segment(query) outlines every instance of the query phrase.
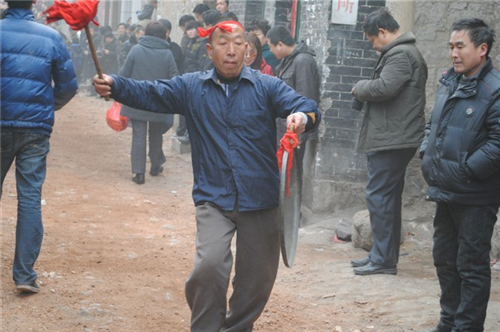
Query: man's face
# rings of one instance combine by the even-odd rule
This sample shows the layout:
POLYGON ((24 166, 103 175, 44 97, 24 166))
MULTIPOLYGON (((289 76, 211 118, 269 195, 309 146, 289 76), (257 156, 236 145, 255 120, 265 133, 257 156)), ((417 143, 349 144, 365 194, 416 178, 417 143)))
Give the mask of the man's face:
POLYGON ((155 8, 157 8, 157 4, 158 5, 157 1, 151 1, 150 4, 155 8))
POLYGON ((202 15, 197 13, 194 13, 195 15, 196 20, 201 24, 205 23, 204 22, 202 15))
POLYGON ((458 31, 453 31, 448 44, 450 48, 450 57, 452 61, 455 72, 460 73, 467 77, 472 76, 477 73, 477 72, 486 61, 487 44, 484 43, 476 47, 471 39, 467 30, 462 30, 458 31))
POLYGON ((216 5, 216 10, 220 12, 222 14, 228 11, 228 7, 227 4, 225 0, 217 0, 216 5))
POLYGON ((119 35, 122 35, 126 33, 126 27, 124 25, 120 25, 120 27, 119 25, 117 31, 119 35))
POLYGON ((253 30, 248 33, 254 35, 255 35, 259 40, 262 46, 263 46, 267 43, 267 39, 265 35, 262 30, 258 29, 257 30, 253 30))
POLYGON ((366 34, 367 37, 370 42, 375 50, 380 52, 383 47, 390 43, 391 40, 388 37, 387 31, 383 29, 379 29, 378 34, 379 35, 370 35, 366 34))
POLYGON ((229 33, 218 28, 212 33, 211 42, 207 44, 207 52, 213 62, 217 72, 226 78, 233 78, 239 76, 243 67, 245 54, 247 49, 247 45, 245 41, 244 32, 239 26, 233 24, 233 31, 229 33))
POLYGON ((283 50, 283 43, 281 42, 276 43, 278 44, 273 44, 272 42, 268 41, 269 48, 270 50, 275 56, 278 60, 280 60, 284 57, 283 50))

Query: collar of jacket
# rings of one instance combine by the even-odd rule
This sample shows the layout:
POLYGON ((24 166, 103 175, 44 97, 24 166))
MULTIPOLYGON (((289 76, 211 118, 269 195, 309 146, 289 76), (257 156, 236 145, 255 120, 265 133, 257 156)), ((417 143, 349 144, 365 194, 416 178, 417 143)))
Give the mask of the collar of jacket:
POLYGON ((292 62, 292 61, 298 54, 303 53, 308 53, 312 55, 313 57, 316 55, 314 50, 307 45, 304 41, 300 41, 292 52, 280 62, 279 71, 276 75, 277 77, 281 78, 284 72, 291 66, 292 62))
MULTIPOLYGON (((475 75, 470 78, 470 81, 476 80, 480 80, 493 68, 493 64, 492 63, 491 58, 488 57, 488 59, 483 66, 475 75)), ((458 79, 462 74, 457 73, 455 72, 453 67, 442 73, 441 83, 455 79, 458 79)))
POLYGON ((4 19, 11 18, 28 20, 35 21, 33 12, 29 9, 9 8, 8 8, 5 13, 4 15, 4 19))
POLYGON ((480 81, 493 67, 492 61, 489 57, 487 61, 483 66, 474 76, 470 77, 467 83, 463 85, 459 86, 459 81, 462 74, 456 73, 453 67, 447 71, 443 73, 440 83, 448 87, 449 91, 453 92, 453 96, 461 98, 467 98, 476 94, 478 81, 480 81))
MULTIPOLYGON (((219 84, 217 76, 216 69, 214 68, 212 69, 207 71, 200 74, 200 79, 206 81, 211 79, 214 83, 219 84)), ((253 84, 255 84, 255 79, 251 72, 251 69, 244 65, 240 76, 240 80, 245 79, 249 81, 253 84)))
POLYGON ((170 45, 167 40, 152 36, 146 35, 140 37, 139 40, 139 44, 149 48, 162 49, 168 48, 171 46, 170 45))
POLYGON ((301 53, 309 53, 313 56, 315 56, 316 55, 314 50, 307 45, 304 41, 299 41, 296 46, 294 50, 286 57, 284 58, 284 62, 288 62, 289 61, 301 53))
POLYGON ((390 43, 381 48, 381 54, 388 52, 388 51, 396 46, 403 44, 412 43, 412 44, 416 43, 416 39, 415 35, 411 32, 406 32, 401 35, 394 40, 390 43))

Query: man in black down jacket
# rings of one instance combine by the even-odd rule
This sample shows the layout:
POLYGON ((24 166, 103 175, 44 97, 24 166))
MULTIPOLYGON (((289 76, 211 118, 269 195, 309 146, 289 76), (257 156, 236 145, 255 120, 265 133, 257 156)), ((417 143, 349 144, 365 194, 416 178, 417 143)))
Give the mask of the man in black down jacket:
POLYGON ((438 203, 434 221, 434 240, 433 257, 441 289, 441 312, 439 324, 432 332, 460 332, 483 331, 490 293, 491 280, 490 259, 491 240, 500 202, 500 72, 494 68, 488 56, 495 38, 494 32, 481 19, 463 19, 453 24, 449 47, 453 67, 444 73, 441 79, 434 108, 425 131, 425 138, 420 149, 423 175, 429 186, 426 199, 438 203))

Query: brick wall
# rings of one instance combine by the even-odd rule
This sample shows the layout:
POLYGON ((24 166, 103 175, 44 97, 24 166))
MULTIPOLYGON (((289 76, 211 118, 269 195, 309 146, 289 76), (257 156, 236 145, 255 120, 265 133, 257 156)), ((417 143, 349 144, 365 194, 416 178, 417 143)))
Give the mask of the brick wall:
POLYGON ((308 163, 304 189, 304 204, 315 213, 326 213, 364 203, 364 188, 366 184, 366 159, 364 154, 358 154, 355 149, 358 135, 362 120, 362 113, 351 109, 352 96, 350 92, 354 83, 361 79, 370 78, 378 57, 365 37, 361 25, 367 14, 385 5, 385 1, 359 1, 357 25, 343 25, 330 23, 332 1, 310 0, 302 2, 301 18, 299 38, 304 40, 315 49, 322 76, 322 94, 321 107, 323 111, 323 122, 321 128, 322 137, 308 163))
MULTIPOLYGON (((323 76, 321 105, 324 111, 322 131, 323 137, 309 166, 310 171, 303 203, 316 213, 328 213, 343 208, 364 203, 364 188, 366 184, 366 155, 355 153, 355 146, 363 114, 350 109, 351 97, 349 91, 357 80, 371 76, 377 56, 361 30, 361 24, 368 13, 386 5, 386 1, 359 0, 358 22, 356 26, 330 24, 328 16, 331 12, 331 1, 313 0, 303 0, 302 7, 300 38, 307 40, 308 44, 315 48, 323 76), (326 41, 321 33, 322 29, 327 32, 326 41)), ((415 6, 413 31, 417 37, 417 43, 429 67, 429 76, 427 84, 427 101, 426 112, 428 117, 433 105, 438 80, 442 72, 450 66, 447 44, 449 37, 451 24, 458 18, 471 17, 481 17, 497 31, 500 31, 500 3, 496 1, 439 1, 415 1, 415 6)), ((404 200, 405 205, 422 204, 426 185, 420 173, 420 162, 416 157, 410 164, 407 173, 404 200)), ((490 55, 498 68, 500 60, 500 43, 496 42, 490 55)), ((398 0, 389 1, 389 5, 398 5, 398 0)))

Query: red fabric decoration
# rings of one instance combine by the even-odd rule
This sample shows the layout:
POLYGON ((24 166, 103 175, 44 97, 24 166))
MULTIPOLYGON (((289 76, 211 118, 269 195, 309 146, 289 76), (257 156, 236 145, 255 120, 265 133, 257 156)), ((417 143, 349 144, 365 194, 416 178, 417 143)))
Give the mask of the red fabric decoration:
POLYGON ((217 28, 227 32, 233 32, 233 28, 235 24, 243 30, 245 29, 243 27, 239 22, 235 21, 224 21, 218 23, 212 27, 206 30, 200 27, 198 29, 198 35, 203 38, 207 36, 209 36, 209 41, 211 40, 211 36, 214 30, 217 28))
POLYGON ((278 165, 281 172, 283 155, 285 150, 288 152, 287 177, 286 190, 286 195, 289 196, 289 191, 290 171, 292 167, 293 155, 294 149, 298 144, 298 135, 289 129, 280 140, 280 147, 277 152, 278 165))
POLYGON ((96 17, 99 0, 78 0, 73 3, 71 3, 64 1, 55 0, 53 5, 42 13, 47 14, 47 25, 58 20, 62 19, 74 30, 80 30, 82 29, 91 22, 97 26, 100 25, 93 19, 96 17))

